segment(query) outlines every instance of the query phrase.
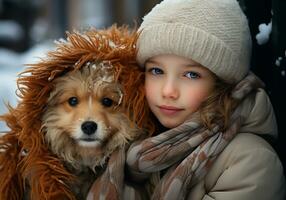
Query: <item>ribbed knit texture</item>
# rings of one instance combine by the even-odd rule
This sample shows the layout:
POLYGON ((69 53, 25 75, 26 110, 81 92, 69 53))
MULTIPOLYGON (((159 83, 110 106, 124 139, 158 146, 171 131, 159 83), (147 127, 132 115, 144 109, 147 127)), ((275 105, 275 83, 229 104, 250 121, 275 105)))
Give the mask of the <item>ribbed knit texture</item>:
POLYGON ((154 56, 162 54, 174 54, 192 59, 201 64, 209 69, 221 78, 229 82, 237 82, 243 78, 249 70, 251 51, 251 38, 247 20, 236 0, 165 0, 153 8, 151 12, 144 17, 143 22, 139 28, 140 34, 137 45, 138 50, 137 59, 139 64, 143 66, 146 60, 154 56))

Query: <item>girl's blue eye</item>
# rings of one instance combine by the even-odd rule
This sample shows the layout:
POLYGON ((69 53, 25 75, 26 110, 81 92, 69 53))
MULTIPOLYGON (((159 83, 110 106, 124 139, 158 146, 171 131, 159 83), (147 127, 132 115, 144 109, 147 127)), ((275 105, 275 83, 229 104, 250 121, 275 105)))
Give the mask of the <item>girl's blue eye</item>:
POLYGON ((186 77, 192 79, 196 79, 200 78, 200 75, 198 73, 194 72, 187 72, 185 75, 186 77))
POLYGON ((154 67, 154 68, 149 69, 148 71, 152 73, 154 75, 163 74, 163 71, 159 68, 154 67))

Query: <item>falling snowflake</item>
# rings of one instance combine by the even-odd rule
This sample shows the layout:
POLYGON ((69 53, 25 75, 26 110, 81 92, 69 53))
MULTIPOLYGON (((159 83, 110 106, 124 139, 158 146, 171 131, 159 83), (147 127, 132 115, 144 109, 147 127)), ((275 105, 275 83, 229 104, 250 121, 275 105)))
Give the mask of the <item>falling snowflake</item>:
POLYGON ((259 32, 256 36, 257 43, 260 45, 266 44, 268 42, 270 34, 272 30, 272 19, 270 23, 266 25, 265 23, 261 24, 258 26, 259 32))
POLYGON ((280 66, 282 58, 283 57, 278 57, 275 62, 276 67, 277 66, 280 66))

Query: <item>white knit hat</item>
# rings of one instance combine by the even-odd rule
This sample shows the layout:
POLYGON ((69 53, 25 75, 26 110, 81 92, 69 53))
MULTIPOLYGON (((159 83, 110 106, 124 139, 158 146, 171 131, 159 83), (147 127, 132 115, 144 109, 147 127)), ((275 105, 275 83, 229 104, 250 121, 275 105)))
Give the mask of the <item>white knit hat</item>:
POLYGON ((144 18, 139 30, 142 31, 139 36, 137 46, 138 50, 137 59, 139 64, 143 66, 146 60, 154 56, 162 54, 173 54, 189 58, 205 66, 219 77, 229 82, 234 83, 242 79, 247 73, 250 67, 251 47, 251 37, 247 20, 238 3, 236 0, 164 0, 153 8, 144 18))

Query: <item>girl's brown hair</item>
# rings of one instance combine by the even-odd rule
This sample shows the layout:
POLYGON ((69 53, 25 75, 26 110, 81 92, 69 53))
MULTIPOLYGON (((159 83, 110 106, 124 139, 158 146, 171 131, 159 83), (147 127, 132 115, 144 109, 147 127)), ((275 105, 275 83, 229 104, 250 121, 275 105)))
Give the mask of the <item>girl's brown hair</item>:
POLYGON ((235 85, 227 82, 223 80, 211 72, 215 82, 214 90, 213 91, 207 99, 201 104, 200 109, 200 117, 203 123, 207 128, 211 129, 214 127, 212 127, 214 123, 220 122, 221 131, 225 131, 228 126, 230 122, 231 113, 237 105, 238 101, 233 98, 232 98, 231 94, 235 85))

